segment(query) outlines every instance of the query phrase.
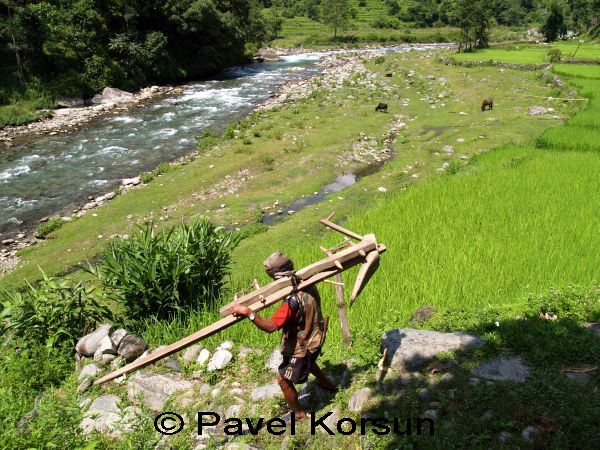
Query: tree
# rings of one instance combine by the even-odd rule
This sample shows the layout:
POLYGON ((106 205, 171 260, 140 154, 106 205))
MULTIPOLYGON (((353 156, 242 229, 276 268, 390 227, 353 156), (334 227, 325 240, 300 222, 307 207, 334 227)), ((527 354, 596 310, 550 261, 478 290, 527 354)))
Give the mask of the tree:
POLYGON ((566 34, 567 31, 565 21, 563 6, 558 1, 554 0, 550 7, 550 12, 541 30, 545 37, 547 42, 551 42, 566 34))
POLYGON ((343 29, 348 25, 350 16, 350 6, 348 0, 323 0, 322 5, 322 16, 325 23, 332 25, 334 32, 334 40, 337 36, 337 29, 343 29))
POLYGON ((459 0, 457 3, 459 20, 459 24, 461 29, 461 39, 459 49, 470 51, 475 48, 484 48, 488 46, 489 42, 490 22, 490 18, 492 10, 490 0, 459 0))

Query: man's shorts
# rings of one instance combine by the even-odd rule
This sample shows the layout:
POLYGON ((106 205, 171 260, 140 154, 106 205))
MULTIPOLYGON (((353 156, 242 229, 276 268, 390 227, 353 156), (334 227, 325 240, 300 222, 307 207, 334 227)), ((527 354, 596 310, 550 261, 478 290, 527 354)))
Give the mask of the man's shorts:
POLYGON ((312 366, 317 360, 321 350, 318 350, 314 353, 307 352, 306 357, 295 357, 283 356, 283 362, 279 365, 278 370, 279 374, 285 379, 295 384, 301 384, 306 382, 312 366))

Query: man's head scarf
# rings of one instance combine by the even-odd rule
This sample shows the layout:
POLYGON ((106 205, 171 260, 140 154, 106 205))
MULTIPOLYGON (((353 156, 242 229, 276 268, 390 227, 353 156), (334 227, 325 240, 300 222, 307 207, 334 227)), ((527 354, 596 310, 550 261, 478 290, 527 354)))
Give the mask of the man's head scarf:
POLYGON ((293 262, 283 253, 278 251, 270 255, 263 263, 266 271, 272 278, 277 278, 287 272, 293 271, 294 267, 293 262))

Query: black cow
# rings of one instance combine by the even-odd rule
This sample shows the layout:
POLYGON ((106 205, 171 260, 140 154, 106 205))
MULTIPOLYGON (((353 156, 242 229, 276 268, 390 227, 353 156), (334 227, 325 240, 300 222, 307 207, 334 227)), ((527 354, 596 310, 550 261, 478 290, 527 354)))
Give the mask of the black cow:
POLYGON ((375 110, 376 112, 378 111, 387 112, 388 108, 388 105, 385 103, 381 103, 381 102, 376 106, 375 110))

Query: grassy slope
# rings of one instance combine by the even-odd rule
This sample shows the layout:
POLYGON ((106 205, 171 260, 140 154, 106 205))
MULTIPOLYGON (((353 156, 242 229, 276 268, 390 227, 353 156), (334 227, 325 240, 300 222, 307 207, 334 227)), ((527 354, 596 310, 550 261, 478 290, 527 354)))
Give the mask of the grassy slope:
MULTIPOLYGON (((272 228, 243 242, 236 252, 235 286, 243 286, 260 272, 260 261, 275 248, 285 250, 301 265, 322 257, 316 245, 338 243, 341 237, 318 226, 316 220, 335 208, 348 227, 362 233, 373 232, 389 246, 381 268, 349 315, 355 343, 350 351, 342 346, 338 328, 332 325, 323 362, 330 372, 337 373, 340 361, 355 359, 353 388, 373 385, 379 338, 383 331, 405 324, 412 311, 423 303, 441 307, 443 312, 429 327, 447 330, 465 329, 485 334, 492 344, 460 361, 454 372, 458 398, 442 385, 429 386, 434 399, 440 401, 442 418, 436 439, 415 438, 398 440, 356 436, 328 440, 302 432, 291 443, 301 447, 320 448, 358 447, 383 448, 411 447, 448 448, 467 443, 474 447, 495 447, 499 431, 512 431, 511 445, 523 445, 518 436, 525 425, 545 426, 539 446, 593 448, 598 421, 598 400, 587 385, 573 384, 555 372, 562 367, 593 363, 599 354, 598 339, 564 318, 575 312, 578 318, 600 319, 597 297, 581 303, 576 295, 577 311, 553 308, 562 319, 555 323, 535 321, 540 306, 538 301, 525 306, 526 294, 575 283, 588 286, 598 283, 598 212, 600 153, 595 152, 539 150, 529 146, 510 145, 482 153, 455 174, 437 172, 442 162, 456 159, 434 154, 444 145, 455 145, 457 154, 474 155, 508 141, 526 144, 545 127, 558 121, 523 115, 530 101, 520 94, 544 95, 552 92, 539 84, 536 74, 488 68, 447 68, 417 55, 397 56, 382 65, 369 66, 383 74, 393 69, 400 98, 411 98, 410 107, 402 110, 395 95, 386 95, 391 110, 406 114, 408 126, 396 148, 397 156, 378 173, 364 179, 324 204, 305 209, 272 228), (522 385, 469 386, 469 368, 478 361, 505 352, 518 352, 536 369, 529 383, 522 385), (446 109, 432 110, 424 94, 437 95, 442 90, 449 92, 446 109), (478 99, 491 92, 499 100, 493 113, 480 114, 478 99), (449 79, 444 89, 422 78, 429 73, 449 79), (400 67, 417 69, 415 84, 407 85, 400 67), (530 322, 514 319, 526 309, 530 322), (453 123, 437 137, 435 127, 453 123), (480 419, 487 410, 492 411, 492 421, 480 419), (376 191, 379 185, 389 189, 384 195, 376 191), (500 328, 488 328, 498 319, 500 328)), ((383 133, 385 122, 371 112, 373 101, 363 89, 348 87, 333 97, 338 107, 324 131, 337 130, 349 140, 365 125, 374 133, 383 133), (353 118, 363 102, 366 114, 353 118), (346 99, 349 93, 357 97, 356 101, 346 99)), ((370 413, 406 417, 419 415, 427 405, 415 396, 421 385, 403 386, 391 376, 380 389, 391 389, 398 397, 381 396, 369 408, 370 413)), ((200 160, 162 177, 149 186, 121 198, 123 211, 144 199, 154 208, 145 192, 174 196, 171 191, 183 174, 205 181, 207 161, 200 160), (195 173, 194 164, 202 164, 195 173)), ((143 336, 155 345, 170 342, 212 321, 215 313, 195 314, 172 323, 150 324, 143 336)), ((268 349, 276 345, 276 337, 260 333, 249 324, 239 325, 206 342, 209 347, 226 338, 268 349)), ((120 444, 121 448, 146 446, 157 437, 150 420, 120 444)), ((67 231, 76 238, 92 232, 96 217, 67 226, 67 231)), ((321 286, 326 312, 336 318, 331 285, 321 286)), ((262 355, 252 365, 251 380, 266 381, 262 355)), ((347 404, 351 391, 342 391, 322 412, 347 404)), ((279 448, 281 439, 262 436, 258 444, 267 448, 279 448)), ((239 378, 242 365, 238 360, 222 376, 239 378)), ((297 180, 296 193, 313 191, 306 178, 297 180)), ((581 80, 583 94, 598 90, 594 80, 581 80)), ((307 103, 305 112, 311 125, 319 105, 307 103)), ((280 413, 281 403, 267 404, 266 417, 280 413)), ((232 150, 215 159, 230 168, 227 157, 241 158, 232 150)), ((43 421, 60 416, 65 405, 56 405, 58 413, 42 412, 43 421)), ((61 238, 36 251, 53 253, 61 238)), ((590 102, 583 114, 597 115, 596 103, 590 102)), ((76 439, 65 425, 62 439, 76 439)), ((48 425, 56 436, 59 422, 55 420, 48 425)), ((186 432, 176 442, 189 444, 186 432)), ((115 443, 99 442, 100 447, 115 447, 115 443)), ((288 163, 293 174, 294 160, 276 160, 288 163)), ((354 274, 345 274, 345 281, 351 283, 354 274)), ((124 394, 114 385, 108 391, 124 394)), ((248 201, 242 192, 238 202, 248 201)), ((265 193, 270 203, 276 197, 265 193)))
MULTIPOLYGON (((310 48, 337 46, 341 44, 360 45, 379 43, 391 44, 405 42, 456 42, 459 37, 459 29, 451 27, 429 28, 415 28, 405 23, 401 29, 383 29, 373 27, 374 21, 379 18, 389 18, 388 9, 383 0, 367 0, 367 7, 358 7, 358 0, 351 0, 349 5, 357 11, 356 17, 350 20, 348 27, 344 30, 338 30, 338 39, 334 41, 332 27, 326 24, 314 21, 305 17, 284 18, 282 30, 279 38, 272 43, 273 47, 293 48, 301 45, 310 48)), ((522 33, 510 29, 506 27, 495 27, 492 32, 492 41, 503 41, 521 38, 522 33)))
POLYGON ((544 64, 549 48, 557 48, 561 50, 564 60, 568 60, 575 53, 575 60, 600 60, 600 47, 596 44, 590 43, 582 44, 576 53, 577 46, 577 42, 556 42, 550 47, 519 45, 512 46, 508 48, 491 48, 472 52, 453 55, 452 58, 458 61, 491 60, 523 64, 544 64))

